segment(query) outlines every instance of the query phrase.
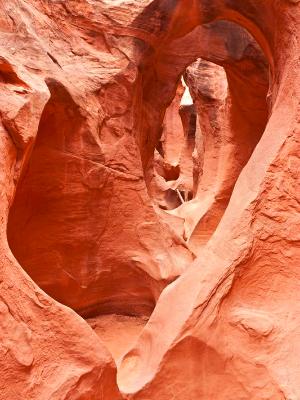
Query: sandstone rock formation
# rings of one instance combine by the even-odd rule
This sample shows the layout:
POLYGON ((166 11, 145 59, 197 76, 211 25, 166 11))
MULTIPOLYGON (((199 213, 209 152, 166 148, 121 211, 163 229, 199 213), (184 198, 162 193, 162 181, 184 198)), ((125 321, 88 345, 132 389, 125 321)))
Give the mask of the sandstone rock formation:
POLYGON ((0 233, 0 356, 1 362, 0 399, 24 400, 43 399, 63 400, 61 399, 96 400, 103 396, 108 399, 119 400, 120 396, 116 384, 116 370, 112 357, 86 323, 69 309, 57 303, 43 292, 22 269, 12 254, 8 245, 6 232, 9 208, 12 202, 13 194, 23 152, 34 135, 39 110, 47 100, 47 89, 31 80, 29 90, 29 81, 17 74, 8 60, 2 57, 0 71, 0 107, 1 111, 0 136, 0 214, 1 218, 0 233), (24 133, 18 129, 18 122, 23 123, 24 133), (10 120, 15 122, 11 129, 6 127, 10 120), (36 113, 28 113, 31 107, 36 113), (26 131, 26 125, 31 126, 30 130, 26 131), (21 117, 24 111, 27 119, 21 117))
POLYGON ((154 151, 153 166, 147 169, 146 180, 148 183, 148 189, 153 202, 158 205, 161 209, 168 210, 176 209, 183 203, 193 197, 194 183, 196 170, 195 165, 194 153, 196 144, 196 136, 200 142, 200 134, 197 118, 196 110, 188 88, 183 79, 178 85, 175 96, 171 104, 166 110, 164 118, 162 134, 156 150, 154 151))
POLYGON ((299 140, 300 90, 299 39, 300 8, 296 1, 168 0, 12 0, 1 3, 0 14, 0 268, 0 343, 2 375, 0 379, 0 400, 122 400, 212 400, 297 400, 300 396, 299 338, 300 330, 299 171, 299 140), (179 104, 183 93, 182 76, 188 86, 194 104, 179 104), (118 387, 116 381, 116 368, 112 355, 118 364, 118 387))
POLYGON ((180 164, 180 160, 181 154, 181 150, 184 144, 184 132, 180 115, 179 110, 181 105, 182 99, 185 93, 185 88, 182 82, 180 81, 177 87, 176 92, 171 104, 167 109, 164 116, 163 129, 160 140, 163 154, 163 157, 167 163, 175 166, 180 164))
MULTIPOLYGON (((67 5, 62 2, 38 2, 30 6, 26 4, 7 11, 12 19, 23 21, 23 27, 7 49, 7 56, 29 76, 22 81, 23 98, 33 91, 30 82, 34 80, 43 88, 45 101, 34 113, 38 127, 34 141, 27 148, 27 158, 23 167, 9 216, 8 235, 10 246, 18 261, 40 287, 57 300, 73 308, 82 315, 91 315, 101 312, 126 312, 150 314, 163 287, 180 275, 193 258, 184 241, 160 221, 152 205, 146 189, 138 147, 135 140, 138 106, 138 62, 144 51, 137 46, 134 28, 126 36, 119 26, 130 24, 129 18, 134 19, 141 7, 136 4, 134 13, 127 13, 125 5, 118 7, 100 2, 71 2, 67 5), (28 43, 24 49, 24 39, 28 43)), ((8 128, 26 136, 32 134, 32 126, 21 126, 35 104, 30 100, 17 117, 4 122, 8 128)), ((6 29, 8 35, 16 29, 9 17, 6 29)), ((36 94, 34 101, 41 102, 36 94)))
POLYGON ((217 228, 191 268, 164 291, 153 313, 136 346, 125 357, 119 373, 119 380, 122 390, 132 394, 130 398, 143 400, 151 398, 173 399, 283 399, 298 398, 300 394, 300 373, 297 354, 299 350, 299 297, 297 288, 300 278, 297 266, 300 262, 299 245, 299 110, 299 30, 300 8, 286 1, 274 2, 269 1, 255 2, 250 0, 243 2, 190 2, 188 10, 181 1, 177 3, 176 12, 168 37, 183 36, 196 25, 216 18, 236 21, 249 30, 261 46, 268 59, 271 71, 269 95, 269 119, 263 135, 237 181, 228 206, 217 228), (170 310, 177 311, 170 315, 170 310))

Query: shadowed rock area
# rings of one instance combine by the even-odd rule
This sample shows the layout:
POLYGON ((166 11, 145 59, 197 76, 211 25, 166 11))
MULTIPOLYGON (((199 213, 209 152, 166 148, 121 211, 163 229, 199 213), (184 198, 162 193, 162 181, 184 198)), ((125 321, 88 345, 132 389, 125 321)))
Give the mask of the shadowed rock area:
POLYGON ((275 0, 138 0, 11 0, 0 4, 0 290, 0 400, 297 400, 300 396, 300 249, 300 161, 300 7, 297 1, 275 0))

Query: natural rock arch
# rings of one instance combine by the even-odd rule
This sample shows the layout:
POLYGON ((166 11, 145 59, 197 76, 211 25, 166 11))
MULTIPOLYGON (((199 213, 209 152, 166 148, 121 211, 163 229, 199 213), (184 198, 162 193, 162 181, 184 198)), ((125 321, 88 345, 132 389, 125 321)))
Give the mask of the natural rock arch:
POLYGON ((149 397, 190 399, 190 393, 183 391, 182 382, 192 382, 197 393, 207 398, 228 399, 228 393, 235 398, 266 398, 278 399, 299 396, 299 370, 292 356, 288 362, 282 354, 286 351, 293 353, 298 346, 297 336, 299 312, 299 298, 291 311, 286 295, 295 291, 295 284, 300 278, 294 267, 299 255, 296 244, 297 237, 296 230, 289 230, 289 240, 283 233, 283 224, 299 225, 299 221, 294 214, 299 208, 297 201, 295 152, 298 147, 299 126, 296 121, 299 114, 299 76, 297 26, 300 16, 299 8, 284 1, 243 2, 223 1, 205 2, 191 1, 188 8, 186 2, 178 2, 167 38, 182 35, 198 24, 221 18, 237 22, 249 30, 261 46, 269 60, 272 74, 270 88, 270 118, 263 136, 237 182, 228 207, 216 231, 191 268, 174 283, 164 291, 149 322, 135 347, 124 359, 120 369, 119 380, 122 390, 132 394, 131 398, 142 399, 149 397), (176 365, 171 361, 172 355, 182 343, 186 349, 189 339, 191 345, 196 341, 204 343, 216 352, 224 367, 216 375, 203 368, 205 352, 196 353, 182 359, 181 374, 176 371, 176 365), (294 322, 287 334, 286 327, 286 312, 292 313, 294 322), (253 350, 263 342, 266 351, 258 350, 259 360, 252 359, 253 350), (259 365, 266 373, 252 372, 253 365, 259 365), (162 383, 166 374, 172 382, 171 387, 162 383), (223 391, 222 379, 226 376, 227 392, 223 391), (279 217, 278 204, 282 204, 283 220, 279 217), (284 181, 292 183, 289 189, 281 187, 284 181), (169 308, 177 310, 173 317, 169 317, 169 308), (282 259, 278 259, 278 253, 285 254, 282 259), (241 385, 234 386, 237 380, 241 385), (201 386, 207 390, 201 392, 201 386))
MULTIPOLYGON (((140 193, 137 203, 127 196, 128 187, 118 190, 114 199, 119 214, 124 198, 136 212, 136 203, 141 205, 133 219, 130 231, 124 234, 125 250, 133 249, 134 254, 121 251, 116 256, 132 261, 137 251, 143 253, 135 261, 151 280, 150 310, 153 306, 161 290, 185 270, 192 258, 185 244, 168 227, 162 228, 147 193, 143 173, 147 166, 147 154, 140 157, 140 148, 151 156, 150 148, 143 145, 138 130, 142 86, 140 80, 144 62, 155 48, 165 50, 170 43, 187 35, 198 26, 222 19, 238 23, 249 31, 263 49, 271 68, 269 100, 270 118, 263 136, 237 181, 228 206, 216 230, 189 270, 163 291, 152 316, 133 351, 126 356, 120 370, 121 389, 134 399, 157 398, 163 400, 171 397, 191 400, 192 394, 228 400, 228 395, 238 398, 299 398, 298 340, 299 330, 299 274, 295 267, 299 259, 297 247, 298 204, 299 102, 299 41, 297 30, 300 18, 299 5, 286 1, 234 1, 230 0, 202 1, 133 1, 117 2, 76 0, 49 2, 45 0, 19 1, 5 2, 0 10, 2 59, 0 64, 1 86, 1 139, 0 210, 2 223, 0 233, 1 258, 2 336, 3 342, 1 392, 0 397, 19 399, 96 399, 100 396, 111 400, 120 397, 115 384, 115 364, 91 329, 73 312, 57 303, 40 290, 22 270, 9 249, 6 229, 16 185, 28 166, 41 117, 51 95, 45 82, 49 78, 56 80, 85 115, 89 146, 100 142, 107 155, 108 166, 120 173, 133 173, 142 185, 133 184, 132 190, 140 193), (191 382, 190 391, 182 391, 182 382, 191 382), (146 220, 143 231, 132 229, 146 220), (180 377, 175 359, 180 360, 180 377), (138 238, 148 238, 141 245, 138 238), (222 392, 225 381, 228 393, 222 392)), ((117 304, 126 306, 127 290, 119 296, 117 304)), ((112 251, 119 239, 106 243, 112 251)), ((103 310, 94 299, 88 305, 103 310)), ((112 300, 118 291, 116 287, 107 297, 112 300)), ((64 292, 66 304, 72 294, 64 292)), ((96 173, 92 182, 103 176, 96 173)), ((113 227, 118 232, 118 221, 113 227)), ((153 134, 153 146, 157 138, 153 134)))
MULTIPOLYGON (((216 228, 228 204, 233 188, 238 176, 250 157, 264 130, 268 119, 268 109, 267 98, 269 81, 268 76, 268 63, 253 39, 246 31, 234 23, 221 21, 195 28, 183 37, 168 41, 151 54, 143 63, 143 68, 141 72, 144 92, 139 123, 136 130, 141 136, 139 138, 142 160, 146 173, 146 183, 150 184, 152 177, 152 163, 153 151, 160 137, 162 118, 168 105, 171 101, 178 81, 188 65, 199 57, 225 67, 229 88, 226 97, 213 105, 209 95, 213 96, 213 85, 217 85, 217 81, 212 83, 212 88, 203 87, 203 95, 201 95, 201 85, 206 86, 206 82, 201 83, 201 67, 205 75, 205 63, 198 67, 198 82, 199 88, 197 94, 197 82, 190 81, 191 88, 203 128, 205 149, 198 152, 202 154, 201 178, 194 201, 185 204, 170 213, 184 220, 185 230, 184 234, 195 253, 205 244, 216 228)), ((214 70, 212 64, 209 69, 214 70)))

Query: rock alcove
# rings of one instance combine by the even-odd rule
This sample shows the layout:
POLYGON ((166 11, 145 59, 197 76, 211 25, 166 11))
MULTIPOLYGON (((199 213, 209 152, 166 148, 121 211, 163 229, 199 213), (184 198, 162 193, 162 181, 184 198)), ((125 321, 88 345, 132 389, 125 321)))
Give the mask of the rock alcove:
POLYGON ((2 378, 0 399, 148 400, 271 399, 297 398, 300 394, 297 353, 299 346, 299 275, 298 271, 299 193, 299 6, 287 1, 203 1, 199 0, 87 1, 10 0, 0 9, 0 146, 1 280, 0 296, 2 378))

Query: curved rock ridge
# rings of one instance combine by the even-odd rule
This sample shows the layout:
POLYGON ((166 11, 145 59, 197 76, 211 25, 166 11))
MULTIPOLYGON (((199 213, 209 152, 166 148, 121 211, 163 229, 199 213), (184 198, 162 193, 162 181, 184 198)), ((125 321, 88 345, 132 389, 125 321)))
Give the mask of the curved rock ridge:
MULTIPOLYGON (((10 246, 17 260, 39 286, 54 298, 85 316, 111 312, 150 315, 162 289, 181 274, 194 258, 185 241, 157 215, 147 191, 138 147, 135 139, 137 115, 139 111, 139 81, 138 66, 144 55, 150 34, 143 36, 141 28, 127 28, 143 10, 142 5, 134 4, 130 12, 125 5, 102 2, 53 2, 43 1, 6 6, 2 13, 10 16, 2 38, 10 37, 12 42, 6 49, 7 58, 26 75, 25 86, 18 90, 18 106, 20 111, 16 116, 13 103, 3 123, 9 129, 14 131, 17 139, 32 135, 33 125, 25 125, 33 109, 36 134, 26 148, 26 157, 22 160, 21 174, 9 215, 8 238, 10 246), (49 98, 39 109, 35 108, 36 96, 30 101, 31 81, 43 87, 49 98), (14 21, 20 21, 21 27, 16 34, 14 21)), ((10 80, 17 79, 11 74, 10 80)))
MULTIPOLYGON (((268 94, 268 123, 252 154, 237 179, 227 208, 219 224, 206 245, 200 249, 196 261, 179 279, 164 290, 148 323, 135 346, 123 359, 118 378, 121 389, 132 399, 228 399, 296 399, 300 393, 300 372, 296 354, 299 350, 299 301, 297 287, 300 278, 296 266, 300 262, 299 245, 299 187, 298 183, 299 125, 299 31, 300 9, 285 2, 255 1, 235 2, 222 1, 208 2, 189 2, 189 7, 179 1, 168 34, 168 38, 183 36, 196 25, 217 19, 229 19, 240 24, 250 31, 261 46, 270 64, 270 88, 268 94), (175 311, 170 317, 170 309, 175 311)), ((241 84, 232 89, 237 91, 241 84)))
MULTIPOLYGON (((187 169, 191 181, 187 185, 186 190, 193 189, 193 200, 185 203, 174 211, 167 212, 184 221, 183 235, 188 241, 190 247, 195 254, 205 245, 220 221, 228 204, 235 183, 241 171, 249 159, 265 128, 268 118, 268 109, 267 98, 269 83, 268 62, 260 47, 246 30, 232 21, 216 21, 193 27, 190 32, 184 31, 182 37, 174 33, 175 38, 168 33, 165 40, 158 48, 151 52, 148 58, 144 63, 142 72, 144 92, 142 105, 141 152, 146 171, 146 181, 151 193, 153 180, 153 152, 160 138, 164 112, 171 103, 181 76, 184 75, 190 89, 198 115, 194 150, 188 150, 187 154, 193 153, 193 173, 187 169), (221 93, 214 93, 218 86, 221 93)), ((169 188, 182 188, 180 177, 175 184, 167 185, 163 182, 159 182, 160 189, 165 191, 169 188)), ((167 209, 174 208, 172 201, 167 209)), ((181 128, 176 125, 175 129, 179 132, 181 128)), ((183 117, 182 124, 186 124, 183 117)), ((180 14, 183 20, 185 15, 180 14)))
POLYGON ((0 400, 172 400, 297 400, 300 396, 299 338, 300 332, 299 169, 300 92, 299 37, 300 9, 297 1, 167 0, 9 0, 0 6, 0 351, 1 355, 0 400), (188 87, 191 97, 186 105, 182 83, 188 87))
POLYGON ((22 80, 14 69, 14 74, 10 73, 9 84, 4 87, 1 81, 1 97, 0 149, 1 153, 0 168, 0 213, 1 217, 0 236, 0 350, 1 359, 0 399, 27 400, 46 399, 60 400, 64 399, 97 400, 103 396, 108 399, 117 400, 121 399, 116 383, 116 368, 111 356, 99 339, 81 318, 72 311, 56 302, 43 292, 22 269, 11 252, 7 242, 6 230, 9 210, 12 200, 18 173, 21 167, 21 155, 33 138, 34 129, 38 115, 49 95, 46 87, 35 85, 34 81, 22 80), (17 126, 18 117, 22 115, 22 109, 30 108, 30 101, 35 107, 35 114, 28 114, 28 119, 23 122, 32 128, 32 136, 24 134, 15 127, 6 128, 14 115, 17 126))

